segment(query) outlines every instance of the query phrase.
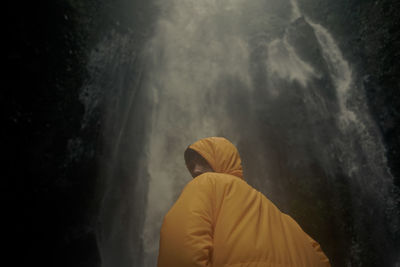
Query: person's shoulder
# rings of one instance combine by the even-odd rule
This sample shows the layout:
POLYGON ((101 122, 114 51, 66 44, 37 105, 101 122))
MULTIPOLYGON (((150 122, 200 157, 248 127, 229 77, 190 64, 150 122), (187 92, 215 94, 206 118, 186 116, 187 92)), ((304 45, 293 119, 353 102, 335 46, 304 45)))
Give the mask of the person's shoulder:
POLYGON ((202 184, 226 184, 237 183, 245 185, 248 185, 247 182, 240 178, 229 174, 212 172, 206 172, 193 179, 193 181, 191 182, 202 184))
POLYGON ((208 175, 212 173, 207 172, 207 173, 202 174, 194 178, 186 184, 182 191, 183 192, 191 192, 192 190, 199 191, 207 191, 212 190, 212 189, 215 185, 215 177, 212 175, 208 175))
POLYGON ((206 172, 192 179, 188 184, 195 185, 204 185, 211 184, 215 183, 215 173, 211 172, 206 172))

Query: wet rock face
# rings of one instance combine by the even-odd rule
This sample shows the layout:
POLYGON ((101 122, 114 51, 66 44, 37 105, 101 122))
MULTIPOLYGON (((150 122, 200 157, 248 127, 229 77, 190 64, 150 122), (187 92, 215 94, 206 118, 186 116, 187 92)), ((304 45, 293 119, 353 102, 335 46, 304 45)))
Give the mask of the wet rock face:
POLYGON ((396 180, 396 184, 400 187, 400 142, 398 137, 400 136, 400 119, 399 115, 400 107, 400 95, 399 91, 400 83, 399 79, 400 67, 396 62, 399 62, 400 56, 398 52, 400 45, 400 32, 398 29, 400 3, 391 1, 382 1, 374 4, 370 3, 370 8, 366 8, 363 12, 363 21, 360 32, 360 42, 364 43, 365 55, 365 74, 364 78, 366 90, 372 112, 380 127, 385 139, 387 146, 387 153, 390 166, 396 180))
POLYGON ((2 114, 5 132, 3 151, 6 185, 6 201, 9 227, 6 234, 10 248, 17 248, 14 254, 8 254, 16 266, 38 263, 43 266, 99 266, 100 260, 95 232, 96 210, 99 201, 95 193, 98 167, 97 163, 101 153, 97 145, 100 127, 100 114, 99 109, 94 112, 89 123, 85 129, 81 127, 85 108, 79 97, 81 88, 88 75, 86 68, 89 53, 102 35, 115 25, 115 20, 103 18, 101 1, 41 1, 40 3, 28 2, 21 4, 7 4, 5 35, 7 39, 5 81, 1 95, 2 114))
POLYGON ((96 134, 99 130, 94 127, 84 133, 80 131, 82 117, 84 109, 78 98, 80 87, 86 76, 85 64, 89 41, 88 31, 91 26, 87 21, 94 17, 92 6, 96 1, 87 1, 80 7, 86 11, 78 10, 68 1, 43 1, 39 3, 27 2, 20 4, 8 3, 6 13, 6 58, 5 81, 1 95, 2 114, 5 132, 3 151, 5 172, 8 225, 7 236, 10 240, 8 244, 16 254, 8 254, 12 259, 13 264, 17 266, 38 263, 47 266, 96 266, 99 262, 95 235, 92 225, 93 212, 90 208, 93 200, 96 171, 95 155, 96 151, 96 134))

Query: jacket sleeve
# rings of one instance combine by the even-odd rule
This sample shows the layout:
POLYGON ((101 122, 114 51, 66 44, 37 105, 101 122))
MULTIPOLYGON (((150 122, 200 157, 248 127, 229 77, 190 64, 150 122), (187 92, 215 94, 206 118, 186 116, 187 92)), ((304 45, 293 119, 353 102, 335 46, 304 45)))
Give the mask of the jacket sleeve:
POLYGON ((161 228, 159 253, 158 260, 158 267, 171 267, 210 266, 213 247, 213 217, 214 209, 213 205, 214 193, 213 194, 214 187, 211 181, 205 177, 199 176, 190 182, 183 190, 179 198, 165 217, 161 228))
POLYGON ((322 250, 318 242, 317 242, 309 236, 307 235, 309 240, 311 244, 311 245, 318 256, 321 262, 321 266, 328 267, 330 267, 331 266, 329 260, 325 254, 322 250))

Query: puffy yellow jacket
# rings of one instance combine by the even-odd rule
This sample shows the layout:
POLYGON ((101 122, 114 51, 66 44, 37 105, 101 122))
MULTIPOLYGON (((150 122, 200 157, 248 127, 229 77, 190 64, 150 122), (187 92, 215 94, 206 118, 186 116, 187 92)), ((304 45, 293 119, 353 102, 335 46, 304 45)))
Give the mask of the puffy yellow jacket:
POLYGON ((161 230, 158 267, 221 266, 249 267, 264 266, 302 266, 306 267, 319 266, 330 266, 329 261, 316 241, 309 237, 291 217, 283 213, 269 200, 261 193, 254 189, 243 180, 241 161, 237 149, 227 139, 219 137, 211 137, 200 140, 189 146, 205 158, 215 172, 208 172, 196 177, 186 185, 177 201, 165 216, 161 230))

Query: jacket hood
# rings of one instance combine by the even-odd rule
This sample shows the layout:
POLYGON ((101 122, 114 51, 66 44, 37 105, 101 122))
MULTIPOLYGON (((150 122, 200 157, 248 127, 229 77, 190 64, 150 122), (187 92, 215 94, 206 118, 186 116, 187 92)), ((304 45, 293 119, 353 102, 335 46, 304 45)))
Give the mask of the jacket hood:
POLYGON ((238 151, 234 145, 229 141, 225 138, 221 137, 208 137, 197 141, 188 147, 194 150, 198 153, 208 162, 215 172, 220 173, 224 173, 236 176, 244 180, 240 156, 238 151))

